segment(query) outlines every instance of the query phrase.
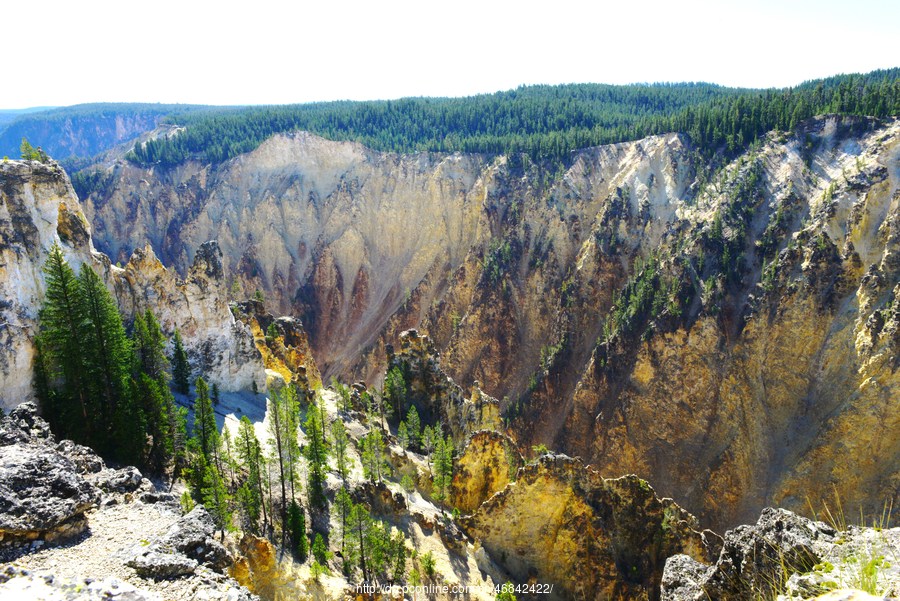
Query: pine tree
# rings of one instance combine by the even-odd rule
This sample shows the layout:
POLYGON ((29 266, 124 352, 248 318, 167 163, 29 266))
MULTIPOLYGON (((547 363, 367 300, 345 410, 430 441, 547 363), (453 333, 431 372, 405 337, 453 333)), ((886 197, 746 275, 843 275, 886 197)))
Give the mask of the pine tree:
POLYGON ((430 455, 434 449, 435 437, 434 429, 430 426, 426 425, 424 429, 423 428, 422 445, 423 450, 426 454, 430 455))
POLYGON ((150 437, 151 444, 147 454, 146 465, 156 473, 162 473, 179 452, 178 443, 183 444, 183 433, 178 431, 180 423, 172 394, 168 385, 169 375, 169 362, 165 352, 165 339, 158 321, 149 309, 142 314, 137 313, 133 326, 132 343, 135 361, 132 375, 135 400, 147 419, 147 433, 150 437))
POLYGON ((141 372, 134 376, 133 385, 134 399, 142 414, 147 416, 146 422, 146 429, 150 439, 150 445, 146 454, 145 465, 156 473, 163 473, 175 456, 176 452, 175 446, 177 434, 174 430, 178 424, 173 415, 175 409, 168 385, 152 378, 147 373, 141 372))
POLYGON ((160 324, 151 310, 147 309, 143 314, 139 313, 135 316, 135 320, 133 328, 133 344, 136 358, 139 365, 139 369, 155 380, 168 381, 169 375, 170 363, 165 354, 165 346, 166 342, 160 324))
POLYGON ((401 421, 398 427, 397 434, 398 441, 401 447, 405 449, 409 448, 410 444, 409 432, 407 425, 405 421, 401 421))
POLYGON ((326 502, 324 489, 326 480, 325 474, 327 467, 327 452, 323 440, 324 425, 321 414, 315 402, 308 406, 305 428, 308 441, 306 448, 306 458, 308 462, 308 491, 310 505, 317 507, 324 507, 326 502))
POLYGON ((328 550, 321 533, 317 533, 314 540, 311 550, 314 560, 311 567, 311 573, 314 579, 318 580, 319 575, 331 573, 327 567, 327 563, 333 555, 328 550))
POLYGON ((140 464, 145 443, 147 427, 144 414, 133 398, 130 375, 133 358, 132 349, 115 302, 102 280, 86 262, 81 267, 78 278, 80 295, 87 326, 83 332, 81 343, 88 389, 99 401, 98 423, 106 426, 95 442, 95 447, 123 461, 140 464))
MULTIPOLYGON (((336 513, 335 521, 340 524, 341 544, 341 554, 347 562, 347 551, 345 547, 348 537, 348 526, 350 517, 353 507, 353 502, 346 488, 342 486, 336 493, 332 511, 336 513)), ((345 562, 345 571, 347 566, 345 562)))
POLYGON ((241 521, 241 528, 246 531, 255 534, 259 534, 259 523, 261 503, 257 490, 251 485, 249 481, 244 481, 238 488, 236 492, 236 501, 243 517, 241 521))
POLYGON ((378 578, 389 572, 393 558, 390 528, 386 526, 383 522, 376 520, 372 520, 366 536, 366 549, 368 565, 370 573, 374 578, 378 578))
POLYGON ((189 393, 190 367, 186 351, 184 349, 180 332, 176 329, 174 336, 174 344, 172 360, 172 374, 174 387, 179 393, 185 395, 189 393))
MULTIPOLYGON (((173 462, 172 485, 174 485, 174 480, 180 476, 188 466, 189 460, 189 443, 187 435, 187 421, 188 411, 185 407, 175 406, 173 402, 173 410, 170 415, 171 424, 169 429, 174 432, 173 445, 174 460, 173 462)), ((167 392, 171 397, 171 389, 167 392)))
POLYGON ((421 563, 425 576, 430 579, 434 578, 436 574, 436 564, 435 560, 431 551, 421 556, 421 563))
POLYGON ((93 269, 85 263, 81 267, 78 278, 80 291, 87 320, 91 326, 86 329, 82 343, 87 365, 87 373, 91 375, 95 386, 95 393, 99 394, 104 402, 101 406, 101 413, 110 418, 114 414, 116 405, 127 393, 127 382, 131 349, 116 304, 103 282, 93 269))
POLYGON ((431 462, 433 473, 433 489, 432 496, 438 501, 446 501, 450 486, 452 482, 453 468, 453 454, 454 448, 452 440, 449 436, 445 439, 438 433, 435 439, 435 448, 432 454, 431 462))
POLYGON ((43 269, 46 277, 46 296, 40 315, 41 330, 38 339, 43 370, 47 384, 43 391, 38 388, 39 400, 48 420, 60 436, 69 437, 81 443, 93 442, 97 399, 89 394, 84 376, 85 369, 82 345, 86 319, 76 275, 66 261, 59 244, 54 243, 43 269), (50 383, 60 382, 59 389, 52 389, 50 383))
POLYGON ((221 442, 220 447, 220 460, 223 478, 227 475, 228 479, 227 488, 232 491, 235 487, 235 471, 237 467, 235 452, 235 446, 229 428, 226 427, 222 430, 220 438, 221 442))
POLYGON ((415 405, 411 405, 407 415, 407 424, 409 443, 410 448, 417 451, 420 447, 421 437, 421 427, 419 415, 415 405))
POLYGON ((345 427, 341 419, 336 419, 331 425, 333 452, 336 463, 336 468, 345 486, 353 464, 351 459, 347 454, 347 450, 349 441, 345 427))
POLYGON ((306 519, 304 509, 295 501, 291 499, 288 511, 287 529, 289 530, 295 556, 301 563, 306 561, 308 554, 308 543, 306 533, 306 519))
POLYGON ((50 160, 49 156, 40 148, 34 148, 24 136, 20 146, 21 158, 24 160, 28 160, 37 161, 45 163, 50 160))
POLYGON ((358 504, 354 504, 350 512, 348 519, 348 525, 346 537, 349 548, 353 550, 350 556, 354 561, 354 563, 358 563, 363 574, 363 581, 370 581, 370 573, 367 561, 368 561, 367 550, 371 537, 370 530, 372 526, 372 518, 365 506, 358 504))
POLYGON ((331 554, 328 551, 321 534, 317 532, 312 547, 312 553, 315 558, 320 564, 325 565, 330 558, 331 554))
POLYGON ((387 403, 392 409, 394 414, 400 417, 406 396, 406 383, 402 372, 398 366, 394 366, 388 372, 385 378, 383 396, 387 403))
POLYGON ((239 495, 240 502, 252 532, 258 532, 258 521, 261 513, 263 518, 263 524, 267 523, 265 504, 263 502, 263 489, 262 476, 264 460, 260 444, 255 434, 252 423, 246 415, 241 418, 235 446, 238 459, 248 475, 239 495))
POLYGON ((339 382, 336 378, 332 378, 331 382, 331 386, 337 394, 339 399, 339 409, 344 412, 352 410, 351 401, 351 395, 350 388, 346 385, 339 382))
POLYGON ((203 486, 201 492, 201 498, 203 503, 213 519, 216 526, 221 532, 221 538, 224 539, 224 530, 231 527, 231 514, 229 506, 229 497, 221 473, 214 463, 210 463, 203 466, 203 486))
POLYGON ((391 539, 391 545, 392 549, 391 583, 401 582, 405 579, 406 573, 406 567, 408 555, 405 538, 401 532, 395 531, 391 539))
POLYGON ((282 513, 283 535, 286 535, 287 514, 289 502, 293 502, 295 495, 294 481, 299 450, 297 442, 297 410, 296 395, 293 386, 285 386, 270 390, 268 411, 269 417, 269 430, 271 437, 269 442, 273 449, 278 468, 282 497, 282 513), (288 493, 288 485, 290 485, 290 497, 288 493))
POLYGON ((362 440, 362 460, 364 476, 372 482, 380 482, 383 478, 385 445, 380 430, 372 429, 362 440))
POLYGON ((195 383, 196 397, 194 405, 194 420, 193 431, 198 449, 207 463, 215 463, 219 442, 219 432, 216 424, 214 411, 208 392, 208 387, 203 377, 198 377, 195 383))

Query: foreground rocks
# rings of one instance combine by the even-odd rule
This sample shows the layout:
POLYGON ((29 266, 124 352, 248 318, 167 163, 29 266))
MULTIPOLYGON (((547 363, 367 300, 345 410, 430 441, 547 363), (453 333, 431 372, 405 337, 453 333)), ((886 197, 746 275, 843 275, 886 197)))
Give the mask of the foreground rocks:
POLYGON ((833 589, 864 588, 889 598, 900 595, 900 566, 893 566, 900 555, 900 528, 889 529, 852 527, 840 532, 827 524, 807 519, 783 509, 766 508, 755 525, 741 526, 725 533, 723 549, 712 566, 683 555, 675 555, 666 561, 661 584, 661 596, 664 601, 728 600, 784 597, 795 599, 809 599, 832 592, 830 598, 865 598, 847 593, 842 596, 833 589))
POLYGON ((137 545, 126 553, 126 565, 134 569, 140 576, 158 579, 172 578, 193 574, 201 564, 222 573, 232 564, 233 560, 223 545, 214 539, 215 526, 209 513, 201 504, 176 521, 164 535, 146 543, 137 545))
POLYGON ((86 601, 161 601, 161 597, 151 592, 139 589, 116 578, 108 578, 97 580, 91 578, 67 579, 45 574, 40 575, 12 566, 7 566, 0 571, 0 597, 7 599, 86 601))
POLYGON ((111 468, 91 449, 68 440, 57 443, 46 421, 39 416, 37 407, 32 401, 18 406, 0 421, 0 544, 8 548, 36 541, 57 543, 69 540, 85 532, 89 523, 85 513, 99 505, 130 501, 137 495, 154 493, 152 483, 135 467, 111 468))
POLYGON ((32 541, 60 542, 81 534, 87 527, 86 511, 98 504, 101 498, 101 491, 83 477, 83 468, 95 465, 95 456, 88 459, 82 448, 67 441, 57 445, 45 421, 38 416, 34 404, 26 403, 16 408, 0 424, 0 480, 0 542, 6 547, 32 541), (70 458, 64 451, 76 451, 70 458))
POLYGON ((13 561, 0 569, 0 599, 40 599, 149 601, 165 599, 191 601, 198 599, 244 601, 257 599, 224 573, 234 561, 221 543, 215 540, 213 519, 202 505, 182 516, 175 494, 160 491, 134 467, 110 468, 91 449, 67 440, 58 443, 33 403, 24 403, 0 421, 0 561, 13 561))
POLYGON ((162 538, 159 542, 159 546, 165 548, 170 547, 188 557, 219 571, 223 570, 233 562, 231 558, 223 545, 214 539, 215 528, 212 517, 202 505, 198 505, 190 512, 177 521, 162 538))
POLYGON ((100 501, 100 492, 82 478, 68 459, 51 449, 18 445, 0 447, 0 537, 3 542, 41 539, 51 542, 64 540, 81 533, 88 524, 83 514, 100 501))

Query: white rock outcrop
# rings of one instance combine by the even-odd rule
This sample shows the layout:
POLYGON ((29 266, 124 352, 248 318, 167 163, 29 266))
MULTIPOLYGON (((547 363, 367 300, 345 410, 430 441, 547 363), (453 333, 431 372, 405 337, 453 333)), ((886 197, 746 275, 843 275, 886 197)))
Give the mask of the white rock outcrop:
POLYGON ((0 165, 0 407, 9 408, 32 398, 32 367, 36 329, 45 289, 42 267, 53 244, 59 243, 74 270, 87 261, 100 274, 116 297, 127 323, 136 312, 150 308, 158 317, 167 335, 180 329, 196 373, 219 385, 222 391, 249 389, 254 381, 265 382, 262 360, 245 325, 235 320, 228 306, 220 252, 215 242, 204 243, 196 250, 194 263, 185 280, 163 266, 149 246, 136 251, 124 267, 114 266, 106 255, 95 250, 91 238, 91 230, 65 172, 55 163, 4 160, 0 165))

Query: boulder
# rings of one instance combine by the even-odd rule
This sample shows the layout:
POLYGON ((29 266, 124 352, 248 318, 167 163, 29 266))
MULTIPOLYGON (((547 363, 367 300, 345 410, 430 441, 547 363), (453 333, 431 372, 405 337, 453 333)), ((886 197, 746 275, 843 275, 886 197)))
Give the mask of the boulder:
POLYGON ((125 565, 134 568, 139 575, 156 579, 178 578, 192 574, 203 564, 209 568, 223 574, 233 561, 224 546, 213 538, 215 528, 212 518, 202 505, 198 505, 189 513, 183 516, 162 536, 146 544, 131 549, 125 552, 125 565))
POLYGON ((48 447, 18 444, 0 447, 0 534, 4 539, 8 537, 28 540, 39 538, 58 540, 79 534, 87 526, 82 514, 100 501, 100 492, 82 477, 74 463, 58 452, 48 447))
POLYGON ((765 598, 777 596, 778 590, 791 574, 810 572, 832 548, 837 532, 826 524, 804 518, 784 509, 765 508, 755 525, 740 526, 725 533, 722 549, 714 566, 707 566, 680 555, 673 556, 666 561, 661 584, 661 599, 672 601, 765 598))
POLYGON ((723 548, 715 567, 704 587, 711 598, 751 597, 755 591, 770 591, 774 583, 783 582, 788 573, 809 571, 825 552, 821 543, 832 541, 837 532, 826 524, 810 520, 783 509, 765 508, 755 525, 739 527, 725 533, 723 548))
POLYGON ((139 500, 146 504, 154 504, 158 503, 178 505, 179 501, 178 497, 174 493, 150 491, 140 495, 139 500))
POLYGON ((672 601, 703 601, 707 598, 702 586, 708 579, 709 572, 714 569, 710 566, 703 564, 684 554, 677 554, 667 559, 662 575, 661 588, 664 592, 663 598, 672 601))
POLYGON ((153 547, 160 549, 170 548, 213 569, 221 572, 232 563, 232 559, 223 545, 214 539, 215 526, 212 518, 203 505, 198 505, 190 512, 178 520, 169 530, 153 547))
POLYGON ((94 482, 103 490, 109 493, 118 493, 122 494, 136 491, 141 485, 143 481, 143 477, 140 471, 132 465, 124 468, 116 470, 110 470, 99 475, 94 482))
POLYGON ((161 552, 151 549, 147 549, 135 555, 126 562, 127 566, 134 568, 139 576, 157 579, 164 579, 175 578, 192 574, 196 571, 198 565, 197 561, 180 554, 161 552))
POLYGON ((39 416, 37 405, 33 402, 26 402, 17 406, 4 418, 0 422, 0 447, 20 443, 41 442, 54 443, 54 438, 48 423, 39 416))
POLYGON ((56 450, 71 460, 82 475, 99 473, 105 468, 105 464, 102 458, 91 449, 85 446, 77 444, 70 440, 63 440, 56 446, 56 450))

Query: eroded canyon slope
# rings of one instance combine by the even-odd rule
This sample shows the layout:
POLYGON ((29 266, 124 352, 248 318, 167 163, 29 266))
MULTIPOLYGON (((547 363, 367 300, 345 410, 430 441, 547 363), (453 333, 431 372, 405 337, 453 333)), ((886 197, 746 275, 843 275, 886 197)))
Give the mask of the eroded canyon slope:
POLYGON ((635 472, 719 529, 753 519, 768 502, 802 510, 806 496, 828 495, 833 485, 849 505, 873 509, 900 491, 900 412, 898 269, 900 229, 900 122, 820 116, 790 133, 774 133, 723 168, 711 171, 685 137, 673 134, 580 151, 563 173, 482 156, 378 153, 353 143, 332 142, 304 133, 274 136, 256 150, 219 165, 186 163, 174 168, 141 168, 122 162, 109 169, 110 180, 83 202, 99 248, 121 261, 149 242, 167 264, 185 272, 202 241, 217 240, 223 252, 223 272, 236 297, 262 291, 271 310, 301 317, 323 376, 377 379, 400 332, 414 326, 431 336, 445 370, 467 389, 476 379, 486 393, 501 400, 502 415, 523 449, 539 443, 581 458, 607 477, 635 472))

